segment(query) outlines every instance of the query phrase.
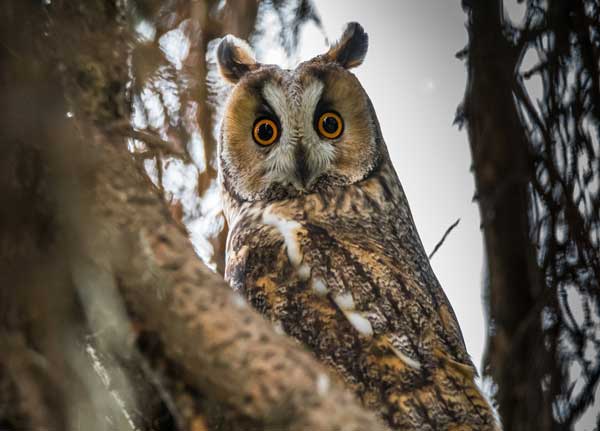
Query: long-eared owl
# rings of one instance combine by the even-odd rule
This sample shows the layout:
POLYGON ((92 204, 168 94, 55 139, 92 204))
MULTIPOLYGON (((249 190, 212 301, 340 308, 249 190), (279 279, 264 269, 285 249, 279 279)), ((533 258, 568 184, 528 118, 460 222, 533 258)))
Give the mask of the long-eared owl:
POLYGON ((497 430, 492 410, 474 382, 476 371, 467 353, 457 319, 430 266, 414 224, 404 192, 389 157, 372 103, 351 69, 364 61, 369 37, 358 23, 349 23, 340 40, 326 52, 289 70, 257 62, 246 42, 227 35, 217 47, 218 66, 224 79, 233 85, 222 120, 218 156, 224 210, 230 230, 227 241, 226 280, 258 310, 309 348, 319 359, 337 371, 368 408, 376 409, 394 430, 497 430))

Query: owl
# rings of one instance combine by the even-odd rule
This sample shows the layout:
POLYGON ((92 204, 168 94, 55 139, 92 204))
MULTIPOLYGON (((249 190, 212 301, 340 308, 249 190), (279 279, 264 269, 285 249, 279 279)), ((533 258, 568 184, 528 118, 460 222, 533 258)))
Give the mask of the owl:
MULTIPOLYGON (((218 158, 224 212, 230 229, 227 240, 226 279, 249 303, 289 335, 297 339, 345 380, 368 408, 375 409, 394 430, 496 430, 495 415, 475 383, 476 371, 466 350, 457 319, 432 270, 415 227, 406 198, 387 151, 373 105, 351 69, 364 62, 369 38, 358 23, 349 23, 339 41, 326 52, 289 70, 256 61, 247 43, 228 35, 217 46, 217 61, 222 77, 232 85, 221 123, 218 158)), ((326 387, 318 390, 326 397, 326 387)))

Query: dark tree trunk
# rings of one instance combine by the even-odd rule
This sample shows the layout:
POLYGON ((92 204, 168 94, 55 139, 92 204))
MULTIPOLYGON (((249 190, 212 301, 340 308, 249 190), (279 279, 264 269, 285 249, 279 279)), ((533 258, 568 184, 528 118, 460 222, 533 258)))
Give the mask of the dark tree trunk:
POLYGON ((517 71, 521 58, 521 51, 507 40, 503 32, 502 0, 463 1, 469 15, 468 80, 464 104, 464 113, 471 149, 476 186, 476 196, 480 209, 487 262, 486 298, 489 322, 488 339, 484 371, 497 385, 496 400, 500 416, 505 430, 516 431, 538 429, 555 429, 551 400, 541 386, 544 375, 555 366, 555 351, 544 346, 541 324, 541 314, 545 301, 542 282, 530 236, 528 191, 531 165, 527 139, 513 94, 517 71))

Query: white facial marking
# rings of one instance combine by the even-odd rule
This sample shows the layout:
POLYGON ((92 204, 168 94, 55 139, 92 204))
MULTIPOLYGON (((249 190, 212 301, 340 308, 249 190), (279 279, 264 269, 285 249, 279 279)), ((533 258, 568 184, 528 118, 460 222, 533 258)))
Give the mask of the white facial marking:
POLYGON ((320 81, 314 80, 304 90, 301 97, 299 107, 301 116, 304 121, 304 130, 314 130, 313 122, 315 110, 319 101, 320 101, 324 87, 324 84, 320 81))
POLYGON ((263 179, 266 185, 273 183, 290 184, 299 189, 304 188, 296 176, 296 155, 295 150, 298 145, 303 145, 305 149, 306 159, 310 174, 307 186, 310 187, 311 183, 321 174, 326 171, 335 158, 335 146, 328 140, 321 138, 315 130, 314 125, 314 119, 315 111, 323 93, 324 85, 321 81, 313 80, 306 87, 302 87, 299 82, 294 81, 285 89, 272 82, 267 83, 263 88, 262 95, 278 117, 282 128, 278 144, 273 147, 266 160, 267 173, 263 179))
POLYGON ((275 112, 279 120, 281 128, 281 135, 278 142, 273 148, 266 159, 267 173, 264 180, 267 185, 276 182, 284 184, 291 183, 296 186, 294 183, 295 178, 293 174, 295 171, 295 154, 294 150, 298 140, 295 114, 291 107, 287 96, 284 90, 274 83, 269 82, 263 88, 262 92, 265 99, 269 105, 275 112))
POLYGON ((281 122, 286 122, 287 124, 289 120, 288 116, 291 114, 287 96, 284 90, 278 85, 272 82, 269 82, 264 85, 262 92, 263 96, 270 106, 275 112, 279 118, 281 122))
POLYGON ((305 88, 302 99, 301 110, 301 115, 303 119, 303 127, 304 131, 303 138, 303 142, 307 151, 307 160, 312 174, 309 183, 328 168, 335 158, 335 148, 329 140, 323 139, 317 133, 314 126, 314 121, 315 111, 323 93, 324 85, 321 81, 313 81, 305 88))

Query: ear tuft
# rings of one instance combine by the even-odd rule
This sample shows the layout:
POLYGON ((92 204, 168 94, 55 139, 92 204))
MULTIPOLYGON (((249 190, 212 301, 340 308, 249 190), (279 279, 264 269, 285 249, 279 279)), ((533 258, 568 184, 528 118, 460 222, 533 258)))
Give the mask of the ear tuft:
POLYGON ((368 35, 360 24, 356 22, 349 22, 346 26, 340 40, 332 46, 326 55, 331 61, 335 62, 348 69, 359 66, 364 61, 368 48, 368 35))
POLYGON ((258 68, 258 64, 255 59, 251 48, 246 42, 232 35, 226 35, 221 41, 217 48, 217 61, 220 72, 224 79, 233 84, 237 83, 245 74, 258 68))

